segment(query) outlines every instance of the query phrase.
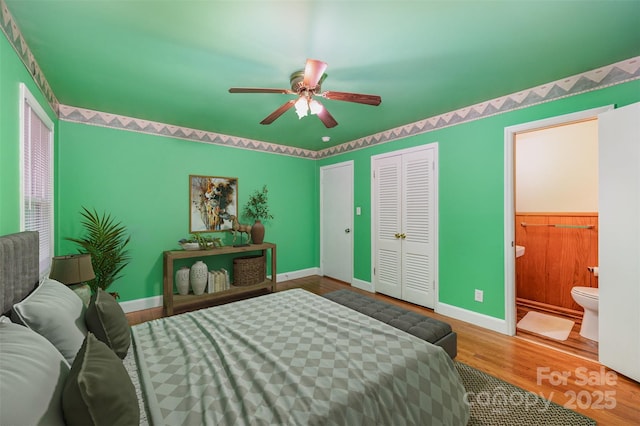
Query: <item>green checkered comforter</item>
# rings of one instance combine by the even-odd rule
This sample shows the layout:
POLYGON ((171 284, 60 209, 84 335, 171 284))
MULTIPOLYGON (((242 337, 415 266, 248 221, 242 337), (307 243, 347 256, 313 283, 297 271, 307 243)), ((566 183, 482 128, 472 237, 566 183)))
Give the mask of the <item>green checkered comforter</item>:
POLYGON ((355 311, 301 289, 294 289, 145 323, 132 327, 135 357, 150 424, 157 425, 381 425, 427 424, 466 425, 469 407, 464 403, 464 389, 451 360, 443 349, 355 311))

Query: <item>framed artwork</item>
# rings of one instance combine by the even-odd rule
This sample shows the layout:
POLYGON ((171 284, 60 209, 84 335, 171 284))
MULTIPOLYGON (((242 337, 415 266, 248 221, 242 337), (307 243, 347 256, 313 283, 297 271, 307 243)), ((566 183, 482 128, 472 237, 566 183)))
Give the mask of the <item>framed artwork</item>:
POLYGON ((232 229, 232 216, 237 216, 238 206, 238 178, 210 176, 189 175, 189 182, 190 213, 189 228, 189 233, 224 231, 232 229))

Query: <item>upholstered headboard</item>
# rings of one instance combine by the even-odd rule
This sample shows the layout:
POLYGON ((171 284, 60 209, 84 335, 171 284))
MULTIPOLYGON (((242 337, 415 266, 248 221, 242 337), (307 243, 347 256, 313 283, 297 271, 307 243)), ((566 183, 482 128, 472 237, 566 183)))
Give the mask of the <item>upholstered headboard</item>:
POLYGON ((37 285, 39 281, 39 237, 37 231, 27 231, 0 237, 0 313, 7 314, 14 304, 24 299, 37 285))

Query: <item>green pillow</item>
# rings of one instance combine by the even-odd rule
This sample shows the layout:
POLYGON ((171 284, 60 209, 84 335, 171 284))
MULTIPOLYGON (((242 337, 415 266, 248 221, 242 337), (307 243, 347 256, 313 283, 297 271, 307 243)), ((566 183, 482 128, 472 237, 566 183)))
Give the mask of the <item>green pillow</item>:
POLYGON ((86 426, 93 425, 138 425, 140 417, 138 402, 135 388, 122 362, 108 346, 99 340, 89 332, 73 363, 62 393, 62 406, 66 423, 71 426, 76 425, 86 426))
POLYGON ((129 324, 124 312, 114 297, 100 288, 92 296, 87 310, 85 315, 85 319, 88 331, 94 334, 98 339, 106 344, 122 359, 124 359, 131 343, 131 333, 129 324))
POLYGON ((63 389, 69 373, 69 366, 60 352, 44 337, 24 326, 2 321, 0 325, 0 425, 34 425, 65 426, 61 402, 63 389))
POLYGON ((13 313, 18 321, 46 338, 57 348, 67 361, 70 366, 86 335, 85 313, 86 309, 81 299, 69 288, 60 282, 50 279, 45 279, 30 295, 20 302, 13 305, 13 313))

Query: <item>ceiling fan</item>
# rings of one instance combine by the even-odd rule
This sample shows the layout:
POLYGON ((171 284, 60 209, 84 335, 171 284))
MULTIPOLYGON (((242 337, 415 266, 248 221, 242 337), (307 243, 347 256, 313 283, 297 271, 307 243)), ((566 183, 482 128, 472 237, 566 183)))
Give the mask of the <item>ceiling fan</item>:
POLYGON ((327 76, 324 72, 327 67, 327 63, 314 59, 307 59, 305 69, 292 73, 290 77, 291 89, 247 88, 230 88, 229 93, 273 93, 297 95, 296 99, 289 100, 260 122, 260 124, 266 125, 270 124, 291 108, 295 106, 299 119, 311 113, 317 115, 327 128, 335 127, 338 123, 329 112, 314 96, 318 96, 327 99, 351 102, 376 106, 381 103, 381 96, 374 95, 329 91, 321 92, 321 84, 327 76))

